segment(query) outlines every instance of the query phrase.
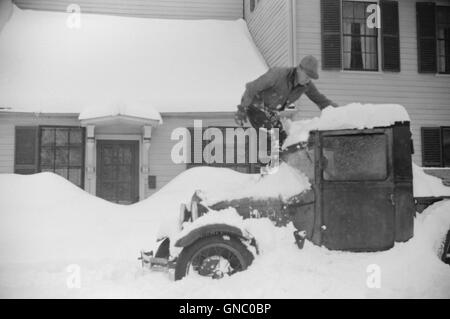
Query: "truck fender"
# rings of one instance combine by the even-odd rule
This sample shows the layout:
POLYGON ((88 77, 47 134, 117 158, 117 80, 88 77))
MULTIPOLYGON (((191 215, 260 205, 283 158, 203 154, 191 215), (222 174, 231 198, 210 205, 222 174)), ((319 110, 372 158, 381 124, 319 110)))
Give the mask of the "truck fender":
POLYGON ((221 235, 226 235, 239 238, 248 241, 255 247, 258 253, 258 250, 255 239, 252 235, 247 232, 243 232, 239 227, 232 226, 225 224, 210 224, 195 229, 190 232, 186 235, 182 237, 177 240, 174 246, 183 248, 188 246, 200 239, 206 237, 221 235))

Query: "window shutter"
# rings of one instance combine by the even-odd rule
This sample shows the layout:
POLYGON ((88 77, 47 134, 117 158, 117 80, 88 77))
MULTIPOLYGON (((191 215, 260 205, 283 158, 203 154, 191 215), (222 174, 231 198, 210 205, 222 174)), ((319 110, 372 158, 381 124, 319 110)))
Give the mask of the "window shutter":
POLYGON ((341 0, 321 0, 321 9, 322 43, 322 68, 326 70, 335 69, 341 69, 342 60, 341 55, 341 0))
POLYGON ((18 174, 32 174, 38 172, 38 127, 30 126, 17 126, 15 129, 15 165, 14 172, 18 174))
POLYGON ((399 26, 399 17, 398 2, 394 1, 383 1, 380 3, 381 11, 381 31, 382 41, 383 61, 382 65, 384 71, 400 72, 400 49, 399 26))
POLYGON ((436 31, 435 10, 435 4, 431 2, 418 2, 416 5, 417 27, 418 62, 418 73, 437 73, 436 31))
POLYGON ((422 166, 427 167, 433 166, 436 167, 442 167, 442 138, 441 131, 440 127, 422 127, 422 166))

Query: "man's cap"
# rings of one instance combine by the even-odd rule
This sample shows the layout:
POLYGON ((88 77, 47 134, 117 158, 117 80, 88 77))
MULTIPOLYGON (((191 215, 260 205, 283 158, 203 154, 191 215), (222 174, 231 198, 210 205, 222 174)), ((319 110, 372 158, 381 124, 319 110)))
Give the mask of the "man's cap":
POLYGON ((313 79, 317 79, 319 78, 318 71, 318 61, 314 56, 310 55, 304 57, 301 61, 299 66, 302 68, 309 77, 313 79))

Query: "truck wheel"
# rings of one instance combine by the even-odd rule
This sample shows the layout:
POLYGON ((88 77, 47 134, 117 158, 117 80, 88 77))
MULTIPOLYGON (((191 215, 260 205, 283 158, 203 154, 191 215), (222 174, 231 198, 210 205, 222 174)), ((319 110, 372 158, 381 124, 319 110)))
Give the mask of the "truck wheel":
POLYGON ((227 235, 225 236, 220 236, 206 237, 198 240, 190 246, 184 248, 180 254, 177 261, 175 271, 175 280, 178 280, 191 273, 196 273, 202 276, 218 279, 222 278, 226 274, 231 275, 237 272, 245 270, 252 262, 254 258, 252 253, 237 239, 227 235))
POLYGON ((450 229, 449 232, 447 234, 444 244, 442 256, 442 261, 450 265, 450 229))

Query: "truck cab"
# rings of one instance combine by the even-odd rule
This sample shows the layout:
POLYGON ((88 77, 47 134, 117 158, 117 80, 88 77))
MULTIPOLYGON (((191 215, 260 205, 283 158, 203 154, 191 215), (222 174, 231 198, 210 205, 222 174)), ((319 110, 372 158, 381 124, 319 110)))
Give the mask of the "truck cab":
POLYGON ((308 165, 301 153, 308 152, 312 169, 309 177, 311 181, 314 200, 307 205, 300 199, 288 206, 289 213, 296 228, 306 233, 307 238, 316 244, 335 250, 358 251, 377 251, 389 249, 397 242, 405 242, 413 236, 414 203, 412 165, 411 157, 412 145, 409 123, 397 123, 389 127, 355 130, 312 131, 307 146, 293 145, 283 152, 282 159, 294 166, 298 165, 301 170, 308 171, 304 166, 308 165))

